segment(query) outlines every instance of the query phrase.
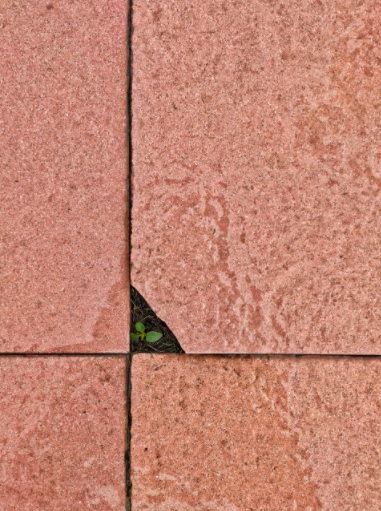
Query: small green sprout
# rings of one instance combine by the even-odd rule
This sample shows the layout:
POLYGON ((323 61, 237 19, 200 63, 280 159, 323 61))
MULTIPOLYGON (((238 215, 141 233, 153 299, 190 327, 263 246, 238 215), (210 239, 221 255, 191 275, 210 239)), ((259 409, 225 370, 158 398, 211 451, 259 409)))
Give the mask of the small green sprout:
POLYGON ((131 333, 130 335, 132 340, 135 341, 145 341, 151 343, 152 343, 156 342, 162 338, 162 334, 158 332, 152 331, 146 332, 146 327, 141 323, 139 322, 135 324, 135 328, 137 333, 131 333))

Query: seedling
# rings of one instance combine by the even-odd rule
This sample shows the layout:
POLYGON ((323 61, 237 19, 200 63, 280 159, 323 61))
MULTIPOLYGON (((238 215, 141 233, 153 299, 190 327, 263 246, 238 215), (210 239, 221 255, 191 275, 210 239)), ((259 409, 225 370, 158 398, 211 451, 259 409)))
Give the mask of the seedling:
POLYGON ((147 328, 141 323, 139 322, 135 324, 136 333, 130 333, 131 339, 134 341, 145 341, 149 343, 153 343, 156 342, 162 338, 162 334, 158 332, 152 331, 146 332, 147 328))

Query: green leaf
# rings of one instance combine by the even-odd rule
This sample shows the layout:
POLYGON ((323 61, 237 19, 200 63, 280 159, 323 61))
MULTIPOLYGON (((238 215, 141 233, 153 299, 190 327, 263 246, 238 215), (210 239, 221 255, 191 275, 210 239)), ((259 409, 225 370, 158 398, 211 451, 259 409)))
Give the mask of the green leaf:
POLYGON ((134 333, 130 333, 130 336, 132 340, 137 341, 139 340, 139 335, 134 333))
POLYGON ((156 342, 160 339, 162 338, 162 334, 157 332, 151 331, 149 332, 148 332, 146 337, 146 341, 151 343, 156 342))
POLYGON ((139 323, 136 323, 135 327, 138 332, 144 332, 146 328, 142 323, 138 322, 139 323))

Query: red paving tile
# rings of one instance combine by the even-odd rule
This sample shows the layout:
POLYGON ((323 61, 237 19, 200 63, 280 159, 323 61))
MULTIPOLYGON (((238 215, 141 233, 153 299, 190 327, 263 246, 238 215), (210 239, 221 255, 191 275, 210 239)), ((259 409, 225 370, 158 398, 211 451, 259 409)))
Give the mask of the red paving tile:
POLYGON ((125 358, 83 357, 68 357, 10 358, 0 357, 0 436, 1 458, 0 483, 0 511, 86 511, 125 511, 125 479, 124 456, 126 441, 125 358))
POLYGON ((381 498, 381 428, 380 424, 381 362, 377 359, 313 357, 303 358, 239 357, 235 358, 145 355, 137 355, 133 358, 132 381, 132 511, 265 511, 324 510, 379 511, 381 498))
POLYGON ((0 352, 124 352, 128 350, 128 296, 126 258, 126 187, 127 165, 126 124, 127 0, 71 1, 4 0, 0 7, 1 86, 0 105, 0 223, 0 352))
POLYGON ((132 283, 176 335, 186 352, 256 353, 346 353, 381 354, 380 240, 381 236, 380 199, 381 173, 380 143, 381 19, 380 4, 374 0, 293 0, 285 2, 254 0, 183 0, 135 0, 134 4, 132 130, 133 156, 132 283))

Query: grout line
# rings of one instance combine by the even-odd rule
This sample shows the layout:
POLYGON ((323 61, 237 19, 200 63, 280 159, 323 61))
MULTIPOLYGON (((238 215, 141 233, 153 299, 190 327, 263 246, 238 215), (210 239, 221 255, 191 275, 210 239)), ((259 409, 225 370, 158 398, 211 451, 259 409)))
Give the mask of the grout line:
POLYGON ((126 491, 126 511, 131 511, 131 492, 132 488, 131 477, 131 426, 132 422, 131 405, 131 390, 132 386, 131 373, 132 358, 131 354, 126 356, 126 415, 127 419, 126 440, 125 463, 125 479, 126 491))
MULTIPOLYGON (((309 358, 323 357, 344 358, 342 357, 351 358, 381 358, 381 354, 340 354, 336 353, 332 354, 328 353, 302 353, 304 354, 296 353, 213 353, 209 352, 203 353, 191 353, 187 353, 179 354, 179 356, 206 357, 207 356, 232 358, 235 357, 288 357, 302 358, 300 357, 309 358)), ((169 353, 157 353, 164 355, 169 355, 169 353)))
MULTIPOLYGON (((127 224, 128 228, 127 237, 127 257, 129 294, 130 293, 131 277, 131 254, 132 224, 131 220, 132 212, 132 68, 133 61, 132 44, 133 24, 132 20, 133 14, 133 0, 128 0, 127 40, 128 52, 127 75, 127 133, 128 155, 128 201, 127 210, 128 219, 127 224)), ((131 297, 130 300, 130 326, 132 323, 132 318, 131 297)), ((130 337, 128 340, 130 348, 130 353, 132 350, 132 343, 130 337)))
POLYGON ((93 353, 89 352, 79 353, 51 353, 53 352, 29 353, 22 352, 18 353, 0 353, 0 357, 31 357, 29 358, 38 357, 83 357, 87 356, 92 357, 111 357, 109 358, 125 357, 128 355, 126 352, 120 353, 93 353))
MULTIPOLYGON (((127 138, 128 152, 127 179, 128 193, 127 216, 127 255, 128 289, 130 304, 130 327, 132 323, 132 314, 130 290, 131 280, 131 254, 132 224, 131 220, 132 212, 132 117, 132 75, 133 61, 132 44, 133 24, 132 20, 133 16, 133 0, 127 0, 128 4, 127 23, 127 49, 128 53, 127 72, 127 138)), ((127 419, 125 459, 126 511, 131 511, 132 506, 131 501, 132 486, 131 477, 131 426, 132 422, 131 403, 131 394, 132 382, 131 378, 132 358, 132 342, 129 335, 128 341, 130 353, 126 357, 126 411, 127 419)))
POLYGON ((20 357, 28 357, 32 358, 43 357, 107 357, 111 358, 126 357, 130 359, 134 356, 144 355, 163 356, 180 356, 203 357, 224 357, 228 358, 239 357, 280 357, 310 358, 314 357, 347 358, 381 358, 381 354, 340 354, 320 353, 303 354, 293 353, 289 354, 281 353, 168 353, 164 352, 160 353, 149 352, 111 353, 94 353, 90 352, 78 353, 43 353, 27 353, 23 352, 17 353, 4 353, 0 352, 0 357, 7 357, 11 358, 20 357))

